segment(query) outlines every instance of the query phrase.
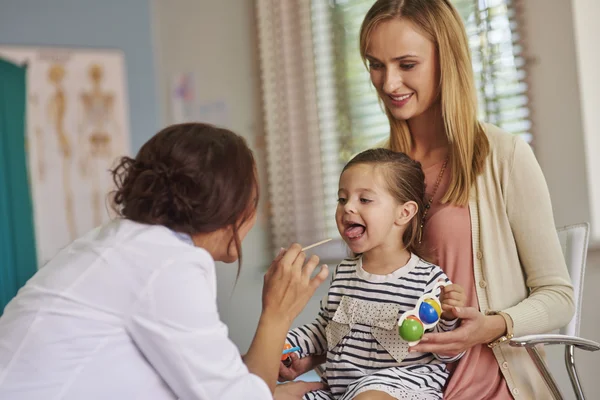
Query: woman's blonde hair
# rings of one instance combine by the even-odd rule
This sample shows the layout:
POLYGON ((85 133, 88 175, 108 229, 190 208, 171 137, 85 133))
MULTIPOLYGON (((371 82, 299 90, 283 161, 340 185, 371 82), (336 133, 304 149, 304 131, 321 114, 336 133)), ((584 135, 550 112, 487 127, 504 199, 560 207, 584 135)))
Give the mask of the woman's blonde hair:
MULTIPOLYGON (((382 22, 400 18, 410 21, 436 45, 440 69, 440 80, 439 85, 442 115, 446 134, 450 145, 450 162, 452 173, 449 187, 441 202, 462 205, 468 204, 470 189, 478 175, 483 170, 484 162, 489 152, 489 142, 482 126, 477 119, 478 106, 472 66, 466 31, 461 18, 457 11, 448 0, 377 0, 366 15, 360 30, 360 52, 366 66, 366 54, 373 30, 382 22)), ((386 113, 390 123, 390 148, 395 151, 409 153, 412 146, 412 138, 406 121, 396 119, 386 107, 386 113)))

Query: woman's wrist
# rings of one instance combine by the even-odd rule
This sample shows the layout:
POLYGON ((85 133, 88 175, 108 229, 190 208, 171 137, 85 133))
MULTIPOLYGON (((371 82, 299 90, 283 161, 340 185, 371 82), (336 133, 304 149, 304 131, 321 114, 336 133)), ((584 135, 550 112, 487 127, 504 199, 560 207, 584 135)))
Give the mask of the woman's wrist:
POLYGON ((277 332, 284 332, 286 336, 293 322, 293 321, 286 317, 264 310, 263 311, 259 319, 258 326, 264 325, 277 332))
POLYGON ((268 336, 270 341, 274 343, 281 343, 280 349, 278 350, 280 355, 284 348, 285 341, 288 333, 291 327, 291 322, 287 318, 283 318, 267 313, 262 312, 257 327, 257 335, 263 336, 268 336))
POLYGON ((274 390, 277 380, 281 355, 284 345, 286 336, 291 324, 287 318, 282 318, 263 310, 257 326, 256 333, 248 351, 243 359, 249 371, 263 379, 272 391, 274 390))
POLYGON ((487 344, 499 338, 507 333, 507 327, 505 319, 499 315, 489 315, 484 317, 486 318, 485 324, 486 330, 486 334, 485 339, 483 343, 487 344))

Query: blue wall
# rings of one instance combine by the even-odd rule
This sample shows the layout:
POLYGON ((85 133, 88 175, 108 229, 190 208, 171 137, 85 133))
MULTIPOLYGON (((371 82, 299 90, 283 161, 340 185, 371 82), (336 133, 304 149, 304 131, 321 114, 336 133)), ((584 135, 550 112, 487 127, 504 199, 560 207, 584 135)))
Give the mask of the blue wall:
POLYGON ((132 151, 136 152, 143 143, 157 131, 159 119, 151 25, 151 0, 0 0, 0 44, 9 45, 45 45, 70 47, 117 48, 124 51, 127 74, 132 144, 132 151))

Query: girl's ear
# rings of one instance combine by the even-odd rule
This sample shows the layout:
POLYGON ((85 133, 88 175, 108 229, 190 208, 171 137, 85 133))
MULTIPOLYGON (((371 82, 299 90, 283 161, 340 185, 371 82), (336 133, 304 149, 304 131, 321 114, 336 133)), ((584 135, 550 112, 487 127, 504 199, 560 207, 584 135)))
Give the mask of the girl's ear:
POLYGON ((416 214, 418 210, 418 206, 416 202, 412 201, 405 202, 406 203, 398 205, 396 215, 395 224, 400 226, 404 226, 408 224, 416 214))

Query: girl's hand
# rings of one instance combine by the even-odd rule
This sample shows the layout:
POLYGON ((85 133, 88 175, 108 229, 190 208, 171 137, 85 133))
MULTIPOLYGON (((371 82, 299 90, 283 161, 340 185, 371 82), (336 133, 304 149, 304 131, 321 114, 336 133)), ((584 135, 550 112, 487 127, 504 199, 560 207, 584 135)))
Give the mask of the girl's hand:
POLYGON ((451 285, 441 287, 440 302, 441 302, 442 310, 441 318, 445 320, 451 320, 455 318, 451 310, 455 307, 464 307, 466 304, 466 296, 464 290, 461 285, 455 284, 449 284, 451 285))
POLYGON ((317 366, 325 362, 325 356, 310 355, 300 359, 297 353, 291 353, 290 358, 291 356, 292 362, 290 367, 286 367, 282 362, 280 365, 278 381, 281 382, 291 381, 295 379, 299 376, 313 369, 317 366))
POLYGON ((297 382, 292 382, 279 385, 275 388, 274 393, 274 400, 301 400, 306 393, 316 390, 325 389, 325 384, 318 382, 309 382, 299 381, 297 382))
POLYGON ((460 326, 451 332, 433 333, 426 333, 418 344, 409 349, 410 352, 429 352, 438 354, 444 356, 449 356, 453 357, 474 346, 485 343, 486 344, 496 339, 505 333, 507 328, 506 323, 503 317, 498 315, 487 316, 483 315, 480 311, 472 307, 452 308, 452 319, 456 318, 460 318, 461 322, 460 326))
POLYGON ((299 244, 294 244, 288 250, 283 250, 273 262, 265 275, 262 300, 263 304, 263 316, 268 316, 290 325, 304 308, 313 295, 318 286, 325 280, 328 274, 328 267, 324 264, 314 278, 310 278, 319 262, 319 257, 313 255, 306 262, 306 255, 299 244))

